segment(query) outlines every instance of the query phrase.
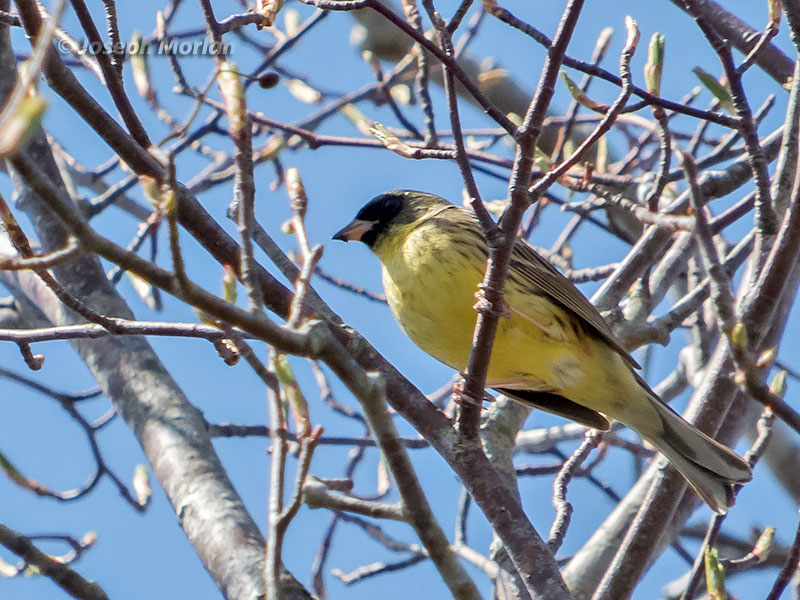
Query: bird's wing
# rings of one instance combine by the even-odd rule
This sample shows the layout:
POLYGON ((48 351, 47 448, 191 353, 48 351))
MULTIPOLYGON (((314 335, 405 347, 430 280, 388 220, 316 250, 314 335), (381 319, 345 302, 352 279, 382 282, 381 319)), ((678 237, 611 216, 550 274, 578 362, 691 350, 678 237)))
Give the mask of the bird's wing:
MULTIPOLYGON (((518 238, 513 249, 509 269, 509 278, 517 281, 523 290, 540 296, 545 295, 551 300, 578 318, 620 355, 635 369, 641 369, 640 365, 615 338, 610 328, 600 313, 581 293, 572 282, 565 277, 547 260, 538 254, 525 240, 518 238)), ((442 228, 451 228, 456 224, 460 233, 469 235, 473 240, 474 248, 488 257, 489 251, 479 223, 473 212, 449 204, 445 219, 437 214, 437 225, 442 228)))
POLYGON ((502 388, 492 388, 497 391, 525 405, 543 410, 574 421, 586 426, 602 431, 608 431, 610 427, 610 422, 604 415, 570 400, 553 392, 502 388))
POLYGON ((544 294, 585 323, 602 339, 625 359, 632 367, 640 369, 641 367, 622 345, 615 339, 610 328, 597 309, 581 294, 579 290, 548 261, 540 255, 524 240, 518 239, 513 249, 510 265, 510 277, 529 284, 533 293, 544 294))

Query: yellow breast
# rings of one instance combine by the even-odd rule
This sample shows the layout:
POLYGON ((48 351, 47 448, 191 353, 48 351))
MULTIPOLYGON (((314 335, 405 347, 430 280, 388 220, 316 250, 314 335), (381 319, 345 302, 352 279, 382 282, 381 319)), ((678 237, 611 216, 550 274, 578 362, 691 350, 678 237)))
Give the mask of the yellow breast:
MULTIPOLYGON (((389 306, 406 334, 422 349, 442 362, 459 371, 465 370, 468 361, 477 315, 473 307, 478 284, 482 279, 486 261, 485 247, 481 249, 469 239, 460 240, 452 235, 444 235, 435 225, 421 225, 377 251, 383 265, 383 282, 389 306)), ((575 385, 583 373, 581 366, 582 351, 576 330, 570 326, 570 316, 544 296, 518 289, 512 281, 506 284, 506 299, 510 309, 510 317, 501 319, 492 352, 487 385, 553 390, 575 385)))

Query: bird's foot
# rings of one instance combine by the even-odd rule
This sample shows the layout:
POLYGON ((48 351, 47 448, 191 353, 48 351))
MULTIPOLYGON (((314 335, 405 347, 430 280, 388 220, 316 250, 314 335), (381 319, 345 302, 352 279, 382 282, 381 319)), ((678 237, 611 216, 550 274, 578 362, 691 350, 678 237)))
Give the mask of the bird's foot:
POLYGON ((479 313, 494 313, 503 318, 509 318, 512 316, 510 308, 507 302, 502 297, 498 303, 500 305, 495 307, 495 303, 490 301, 486 297, 486 284, 482 283, 478 285, 479 289, 475 294, 476 302, 473 307, 474 310, 479 313))
POLYGON ((482 406, 483 401, 493 402, 496 399, 485 391, 482 397, 466 392, 465 387, 465 374, 461 373, 462 379, 454 383, 451 397, 454 402, 460 406, 482 406))

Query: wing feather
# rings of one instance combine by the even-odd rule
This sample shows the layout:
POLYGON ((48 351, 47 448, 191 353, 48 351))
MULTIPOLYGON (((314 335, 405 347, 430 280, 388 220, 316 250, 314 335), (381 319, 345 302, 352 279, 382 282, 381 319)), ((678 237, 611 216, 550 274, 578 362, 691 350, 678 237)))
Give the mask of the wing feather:
POLYGON ((545 293, 552 300, 589 325, 594 332, 625 359, 633 367, 637 369, 642 368, 622 345, 616 340, 611 329, 600 313, 567 278, 562 275, 551 263, 536 252, 525 240, 518 238, 512 253, 510 268, 523 281, 529 284, 533 293, 545 293))
MULTIPOLYGON (((640 365, 615 338, 611 329, 597 309, 584 297, 574 284, 561 274, 551 263, 536 252, 532 246, 519 237, 513 249, 509 269, 509 276, 530 293, 547 297, 576 317, 592 331, 625 359, 633 368, 640 369, 640 365)), ((458 226, 461 231, 471 234, 476 247, 488 257, 488 246, 483 236, 480 225, 472 212, 453 205, 437 213, 439 217, 447 227, 458 226)))

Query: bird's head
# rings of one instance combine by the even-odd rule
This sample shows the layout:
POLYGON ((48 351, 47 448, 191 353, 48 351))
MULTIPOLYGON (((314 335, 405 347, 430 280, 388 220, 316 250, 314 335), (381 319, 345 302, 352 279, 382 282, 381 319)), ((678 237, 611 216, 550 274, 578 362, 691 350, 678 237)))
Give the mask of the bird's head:
POLYGON ((388 237, 393 237, 408 228, 413 228, 428 216, 453 205, 438 196, 423 192, 408 190, 395 190, 377 196, 360 209, 353 221, 334 235, 333 239, 345 241, 361 241, 374 250, 388 237))

